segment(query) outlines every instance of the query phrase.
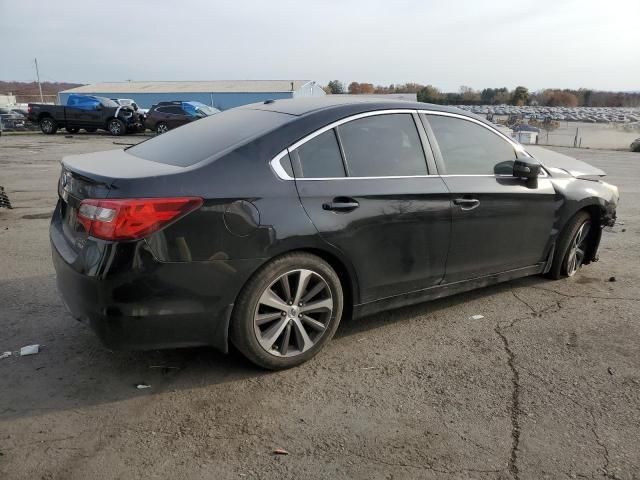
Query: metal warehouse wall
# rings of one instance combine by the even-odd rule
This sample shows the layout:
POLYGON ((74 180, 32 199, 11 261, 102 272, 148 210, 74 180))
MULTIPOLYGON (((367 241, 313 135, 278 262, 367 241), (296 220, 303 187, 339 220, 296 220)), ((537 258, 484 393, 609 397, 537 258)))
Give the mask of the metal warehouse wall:
MULTIPOLYGON (((197 101, 214 107, 223 110, 247 104, 265 101, 268 99, 284 99, 293 97, 294 92, 278 92, 270 93, 266 92, 254 93, 249 92, 245 93, 205 93, 201 92, 187 93, 105 93, 97 92, 93 93, 83 93, 83 95, 90 95, 101 96, 109 98, 133 98, 140 108, 150 108, 152 105, 161 101, 197 101)), ((68 96, 72 93, 64 93, 62 92, 58 94, 60 104, 66 104, 68 96)))

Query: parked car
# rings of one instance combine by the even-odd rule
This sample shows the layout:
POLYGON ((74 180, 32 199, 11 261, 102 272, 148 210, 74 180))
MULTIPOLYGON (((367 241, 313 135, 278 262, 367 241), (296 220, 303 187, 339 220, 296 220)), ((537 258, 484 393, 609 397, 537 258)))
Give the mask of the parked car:
POLYGON ((165 133, 172 129, 220 112, 219 110, 201 103, 193 101, 173 101, 169 102, 161 102, 151 107, 147 115, 145 124, 146 128, 155 131, 159 134, 165 133))
POLYGON ((89 323, 109 348, 141 349, 210 345, 226 352, 229 340, 250 360, 268 369, 288 368, 310 359, 330 341, 343 315, 357 317, 530 275, 545 274, 556 279, 573 275, 584 265, 596 260, 602 227, 615 223, 618 189, 602 180, 604 172, 578 160, 534 146, 532 154, 488 123, 460 110, 416 102, 326 98, 269 101, 228 110, 125 149, 63 158, 58 202, 49 228, 59 289, 73 316, 89 323))
POLYGON ((631 151, 634 152, 640 152, 640 138, 639 138, 635 140, 634 140, 630 146, 631 151))
POLYGON ((64 128, 70 133, 77 133, 81 128, 89 132, 94 132, 99 129, 106 130, 117 136, 138 131, 143 127, 139 116, 131 106, 121 106, 112 100, 104 97, 81 95, 69 95, 66 106, 28 103, 29 119, 39 125, 44 134, 55 134, 59 128, 64 128))
POLYGON ((9 131, 24 130, 26 126, 25 123, 26 119, 24 115, 17 111, 7 107, 0 107, 0 122, 2 125, 2 130, 9 131))

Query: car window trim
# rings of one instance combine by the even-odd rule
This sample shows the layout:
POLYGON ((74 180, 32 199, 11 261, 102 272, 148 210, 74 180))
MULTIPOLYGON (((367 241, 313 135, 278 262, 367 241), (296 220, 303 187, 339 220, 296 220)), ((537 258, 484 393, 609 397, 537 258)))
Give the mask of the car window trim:
MULTIPOLYGON (((463 176, 468 177, 512 177, 507 174, 452 174, 438 173, 422 175, 378 176, 358 176, 300 178, 290 177, 279 162, 287 154, 291 155, 295 149, 319 135, 340 125, 357 119, 386 114, 419 114, 429 115, 433 114, 452 117, 473 122, 487 129, 509 143, 514 148, 514 152, 520 152, 529 158, 533 158, 522 146, 491 126, 477 119, 462 114, 425 109, 386 109, 359 113, 337 120, 307 135, 279 153, 269 162, 273 171, 281 180, 292 181, 359 180, 390 179, 445 177, 463 176)), ((416 122, 416 128, 419 134, 421 125, 425 129, 430 148, 435 158, 436 166, 439 166, 435 149, 440 153, 436 143, 434 147, 433 132, 429 132, 429 128, 421 122, 419 126, 416 122)), ((426 145, 423 145, 423 151, 427 160, 427 167, 429 167, 426 145)), ((542 177, 547 177, 547 172, 541 167, 542 177)))

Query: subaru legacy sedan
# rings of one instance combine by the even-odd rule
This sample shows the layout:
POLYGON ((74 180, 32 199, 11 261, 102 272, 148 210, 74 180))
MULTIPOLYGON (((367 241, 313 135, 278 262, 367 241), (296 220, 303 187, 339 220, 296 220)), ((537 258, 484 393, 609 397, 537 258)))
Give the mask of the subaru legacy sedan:
POLYGON ((230 342, 253 363, 272 370, 293 367, 313 357, 329 342, 343 317, 355 318, 529 275, 545 274, 553 280, 573 275, 583 266, 596 260, 603 227, 614 223, 619 189, 603 181, 604 172, 583 162, 538 147, 527 150, 483 120, 460 110, 421 103, 331 97, 314 99, 271 100, 218 113, 129 148, 67 157, 62 162, 58 203, 49 227, 58 286, 71 315, 89 324, 104 343, 113 349, 147 349, 210 345, 226 352, 230 342))

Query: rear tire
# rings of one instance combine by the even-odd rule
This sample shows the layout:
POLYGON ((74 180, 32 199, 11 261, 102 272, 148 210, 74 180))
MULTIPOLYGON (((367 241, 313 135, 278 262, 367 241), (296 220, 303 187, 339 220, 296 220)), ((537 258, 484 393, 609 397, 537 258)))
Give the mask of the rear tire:
POLYGON ((156 133, 159 135, 165 133, 169 131, 168 125, 166 123, 162 122, 161 122, 156 125, 156 133))
POLYGON ((108 121, 107 127, 108 131, 114 136, 121 136, 126 134, 126 128, 125 123, 118 119, 114 118, 108 121))
POLYGON ((547 276, 556 280, 562 278, 573 276, 581 267, 588 250, 593 224, 591 217, 587 212, 581 211, 576 214, 567 224, 559 237, 551 268, 547 276))
POLYGON ((52 118, 48 117, 44 117, 39 121, 39 125, 41 130, 44 134, 55 134, 57 131, 58 127, 56 123, 52 118))
POLYGON ((230 329, 230 341, 249 360, 262 368, 276 370, 294 367, 314 357, 332 338, 339 324, 343 309, 343 292, 339 278, 329 264, 317 256, 306 253, 292 253, 276 258, 256 272, 243 288, 237 299, 232 315, 230 329))
POLYGON ((68 133, 73 134, 74 134, 78 133, 79 129, 80 128, 72 127, 66 127, 65 129, 68 133))

